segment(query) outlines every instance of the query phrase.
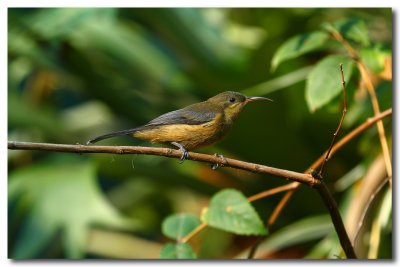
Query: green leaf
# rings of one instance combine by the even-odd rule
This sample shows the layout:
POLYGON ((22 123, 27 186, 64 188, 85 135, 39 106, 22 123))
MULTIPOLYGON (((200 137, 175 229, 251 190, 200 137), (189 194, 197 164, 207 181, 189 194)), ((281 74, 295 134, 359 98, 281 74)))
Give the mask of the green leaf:
POLYGON ((319 62, 317 64, 311 72, 308 77, 306 83, 306 100, 309 108, 312 112, 326 104, 339 94, 342 90, 342 80, 340 70, 340 64, 343 63, 343 67, 344 77, 347 84, 351 76, 353 67, 350 59, 342 57, 343 56, 333 55, 325 58, 319 62))
POLYGON ((351 18, 353 19, 342 20, 334 22, 332 25, 327 23, 323 25, 323 28, 327 29, 328 31, 332 31, 332 28, 339 32, 345 39, 351 40, 361 44, 367 47, 370 43, 367 26, 363 20, 355 18, 351 18))
POLYGON ((85 254, 85 249, 88 239, 90 226, 94 224, 125 230, 138 229, 134 221, 124 217, 109 203, 100 190, 96 181, 95 168, 91 162, 73 162, 65 163, 65 157, 62 157, 63 163, 54 161, 38 164, 11 173, 9 177, 8 191, 9 201, 16 204, 19 210, 10 210, 10 219, 14 220, 18 212, 22 210, 27 213, 22 223, 17 229, 17 237, 11 254, 11 258, 34 258, 49 245, 52 240, 60 233, 62 242, 67 258, 82 258, 85 254))
POLYGON ((361 57, 362 60, 369 69, 376 73, 379 73, 383 71, 385 67, 385 58, 390 57, 391 55, 390 51, 385 51, 383 47, 378 45, 377 46, 366 48, 360 49, 360 53, 361 57))
POLYGON ((272 61, 272 70, 275 70, 279 64, 285 61, 299 56, 317 49, 322 47, 329 38, 329 34, 325 32, 321 31, 316 31, 311 33, 301 34, 297 35, 291 38, 281 45, 277 51, 274 55, 272 61))
POLYGON ((203 211, 201 220, 216 228, 237 234, 248 235, 266 235, 267 232, 262 221, 259 217, 255 210, 242 193, 233 189, 226 189, 220 191, 212 197, 209 207, 203 211))
POLYGON ((165 245, 164 245, 162 249, 161 248, 160 257, 162 259, 196 259, 197 257, 196 253, 195 253, 190 245, 186 243, 169 243, 165 245))
POLYGON ((199 225, 200 225, 200 220, 196 217, 192 215, 188 214, 176 214, 169 216, 163 221, 162 226, 162 231, 164 235, 173 239, 179 239, 184 237, 192 231, 199 225))

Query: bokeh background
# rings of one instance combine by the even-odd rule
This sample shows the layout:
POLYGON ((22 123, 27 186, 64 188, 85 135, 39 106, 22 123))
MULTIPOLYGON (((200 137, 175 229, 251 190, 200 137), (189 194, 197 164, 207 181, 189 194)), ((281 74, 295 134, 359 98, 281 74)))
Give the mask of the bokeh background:
MULTIPOLYGON (((317 111, 310 112, 304 97, 305 80, 313 64, 339 47, 318 51, 283 63, 275 71, 271 71, 271 59, 280 45, 294 35, 320 29, 321 23, 354 17, 365 21, 371 41, 381 43, 391 50, 392 34, 392 9, 215 8, 9 8, 8 13, 8 140, 73 144, 85 144, 88 139, 110 132, 139 126, 164 113, 205 99, 227 90, 243 92, 251 96, 266 96, 275 102, 251 102, 241 113, 231 133, 224 141, 198 152, 215 153, 242 160, 302 172, 327 149, 341 116, 341 96, 317 111)), ((213 194, 224 188, 235 188, 249 196, 288 182, 278 178, 225 168, 213 170, 206 164, 188 161, 179 165, 179 159, 142 155, 73 154, 30 151, 8 151, 8 254, 10 258, 157 258, 163 244, 169 241, 161 232, 162 219, 171 214, 181 212, 199 215, 213 194)), ((273 227, 275 232, 260 248, 263 258, 331 257, 341 253, 326 210, 317 193, 306 185, 295 194, 273 227)), ((355 140, 349 143, 330 160, 325 171, 325 180, 343 211, 347 209, 350 197, 357 189, 357 181, 381 151, 375 126, 355 140)), ((235 235, 208 227, 194 239, 192 244, 200 258, 237 258, 254 242, 254 238, 235 235)), ((342 136, 374 114, 369 99, 356 102, 353 98, 348 107, 349 113, 341 132, 342 136), (358 106, 358 112, 351 113, 352 105, 358 106)), ((276 195, 253 203, 262 218, 266 222, 282 196, 276 195)), ((392 97, 391 82, 378 82, 377 91, 382 110, 391 107, 392 97)), ((379 258, 391 257, 391 225, 380 238, 379 258)), ((102 141, 101 145, 152 145, 126 136, 102 141)), ((354 95, 358 84, 348 84, 349 96, 354 95)), ((391 137, 391 121, 385 121, 386 130, 391 137)), ((361 241, 368 243, 369 227, 361 241)))

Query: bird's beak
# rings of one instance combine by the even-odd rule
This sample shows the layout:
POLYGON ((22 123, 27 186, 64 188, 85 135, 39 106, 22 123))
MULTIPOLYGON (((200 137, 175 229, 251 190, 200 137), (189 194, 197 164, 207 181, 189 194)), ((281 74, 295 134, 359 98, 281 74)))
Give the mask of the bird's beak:
POLYGON ((270 99, 269 98, 261 97, 246 97, 245 103, 246 103, 257 100, 263 100, 274 101, 270 99))

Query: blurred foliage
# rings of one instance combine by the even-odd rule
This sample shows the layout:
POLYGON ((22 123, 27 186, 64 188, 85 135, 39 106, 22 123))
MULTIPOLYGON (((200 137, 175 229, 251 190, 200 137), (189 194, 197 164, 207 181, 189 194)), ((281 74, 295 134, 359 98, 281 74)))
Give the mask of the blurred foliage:
MULTIPOLYGON (((250 96, 266 96, 273 99, 273 103, 250 103, 240 115, 232 132, 224 141, 199 151, 301 172, 326 150, 340 118, 342 105, 340 73, 337 66, 329 66, 334 73, 318 72, 317 66, 340 55, 345 63, 351 60, 340 45, 321 32, 330 27, 339 30, 359 51, 373 78, 381 110, 392 106, 391 60, 392 38, 392 11, 388 8, 351 9, 251 8, 190 9, 184 8, 9 8, 8 13, 8 140, 76 144, 105 133, 141 125, 161 114, 200 101, 226 90, 240 91, 250 96), (324 75, 337 77, 338 91, 317 102, 306 92, 327 93, 318 89, 336 81, 324 75), (314 76, 319 83, 309 81, 314 76)), ((199 217, 203 208, 208 206, 211 196, 223 188, 235 188, 247 196, 284 184, 281 179, 224 168, 213 170, 206 164, 188 161, 181 165, 177 159, 137 155, 68 155, 30 151, 8 151, 8 241, 10 258, 132 258, 165 257, 233 258, 243 254, 254 241, 254 237, 239 236, 209 227, 204 230, 187 245, 179 243, 162 246, 169 241, 162 234, 162 221, 173 213, 193 214, 199 217)), ((294 195, 274 226, 273 231, 260 246, 258 253, 264 257, 284 249, 283 257, 291 251, 300 251, 300 257, 331 258, 342 256, 337 238, 325 214, 326 210, 314 189, 303 186, 294 195)), ((325 180, 339 204, 348 228, 351 214, 362 212, 362 205, 357 205, 359 198, 367 199, 372 194, 364 177, 382 177, 380 159, 381 150, 376 127, 372 127, 332 157, 325 169, 325 180)), ((378 258, 391 258, 391 195, 385 190, 378 194, 356 243, 356 254, 364 258, 371 254, 370 248, 374 247, 378 258)), ((348 112, 339 137, 344 135, 373 115, 371 102, 357 70, 346 66, 344 70, 351 77, 347 83, 348 112)), ((276 195, 251 203, 265 223, 282 195, 276 195)), ((150 145, 145 142, 126 137, 104 140, 105 145, 150 145)), ((391 145, 391 119, 384 119, 385 128, 391 145)))

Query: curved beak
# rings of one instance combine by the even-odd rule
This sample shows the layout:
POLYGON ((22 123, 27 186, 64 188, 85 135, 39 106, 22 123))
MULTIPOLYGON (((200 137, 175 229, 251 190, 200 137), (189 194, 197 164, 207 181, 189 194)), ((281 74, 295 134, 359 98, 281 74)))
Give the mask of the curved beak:
POLYGON ((260 97, 246 97, 245 103, 246 103, 257 100, 267 100, 272 102, 274 100, 268 99, 270 98, 260 97))

